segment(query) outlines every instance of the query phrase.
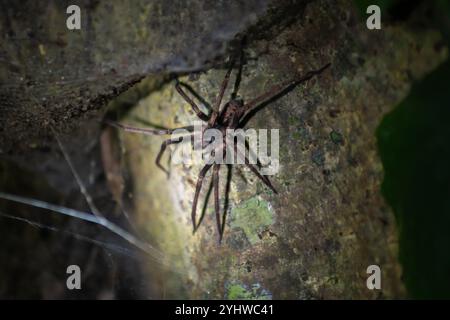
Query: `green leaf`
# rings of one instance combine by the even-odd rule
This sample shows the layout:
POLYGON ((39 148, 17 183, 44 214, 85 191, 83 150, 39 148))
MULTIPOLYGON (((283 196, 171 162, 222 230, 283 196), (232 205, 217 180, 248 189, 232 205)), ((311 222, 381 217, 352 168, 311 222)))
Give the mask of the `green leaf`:
POLYGON ((409 96, 392 112, 385 117, 377 131, 378 145, 385 172, 382 188, 383 195, 394 210, 399 229, 400 260, 403 267, 404 282, 412 298, 450 298, 450 62, 448 61, 413 87, 409 96))

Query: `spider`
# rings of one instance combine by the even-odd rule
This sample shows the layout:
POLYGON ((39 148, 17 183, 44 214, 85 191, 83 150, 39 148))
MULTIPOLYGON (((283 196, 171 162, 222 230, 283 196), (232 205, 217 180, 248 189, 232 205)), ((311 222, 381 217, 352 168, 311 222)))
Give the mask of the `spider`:
MULTIPOLYGON (((232 60, 229 68, 223 80, 213 108, 208 114, 203 112, 193 100, 189 97, 184 88, 201 101, 204 101, 187 85, 175 79, 175 89, 187 103, 191 106, 197 117, 206 123, 205 129, 201 132, 202 138, 202 147, 206 147, 203 139, 203 135, 206 129, 212 128, 220 130, 223 134, 228 129, 234 129, 243 128, 249 117, 259 110, 258 107, 273 100, 278 98, 285 93, 299 84, 305 82, 315 76, 320 74, 331 65, 329 63, 320 68, 274 86, 264 93, 246 103, 241 99, 236 98, 241 76, 242 68, 242 60, 230 100, 221 107, 223 97, 229 82, 230 76, 234 66, 234 60, 232 60)), ((219 190, 219 171, 221 163, 205 164, 200 171, 196 185, 191 214, 194 233, 202 221, 197 224, 196 214, 198 201, 204 178, 209 170, 213 167, 212 183, 214 190, 214 207, 220 244, 222 238, 224 229, 220 213, 219 190)), ((109 120, 105 120, 106 124, 125 131, 153 135, 171 135, 176 129, 158 129, 133 127, 109 120)), ((262 182, 276 194, 278 193, 267 176, 261 174, 257 169, 262 166, 257 158, 257 166, 250 163, 246 155, 244 163, 262 182)), ((168 175, 168 171, 161 165, 160 161, 167 146, 182 142, 182 138, 166 139, 162 144, 159 152, 156 158, 156 165, 168 175)), ((178 128, 193 131, 193 126, 178 128)), ((224 145, 223 156, 226 151, 226 146, 224 145)), ((192 139, 193 134, 189 135, 192 139)))

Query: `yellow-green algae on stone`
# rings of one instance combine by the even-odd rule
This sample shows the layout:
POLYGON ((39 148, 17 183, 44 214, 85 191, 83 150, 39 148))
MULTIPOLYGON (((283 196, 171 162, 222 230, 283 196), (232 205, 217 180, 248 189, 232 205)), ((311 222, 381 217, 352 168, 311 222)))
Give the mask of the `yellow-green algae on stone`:
POLYGON ((270 209, 270 206, 268 202, 257 197, 253 197, 241 203, 231 211, 230 224, 231 228, 238 228, 242 229, 246 237, 252 245, 260 240, 259 233, 274 223, 274 216, 270 209))
POLYGON ((226 285, 227 297, 225 298, 232 300, 272 300, 272 295, 266 289, 262 288, 260 284, 256 283, 249 287, 239 282, 235 281, 236 282, 231 282, 226 285))

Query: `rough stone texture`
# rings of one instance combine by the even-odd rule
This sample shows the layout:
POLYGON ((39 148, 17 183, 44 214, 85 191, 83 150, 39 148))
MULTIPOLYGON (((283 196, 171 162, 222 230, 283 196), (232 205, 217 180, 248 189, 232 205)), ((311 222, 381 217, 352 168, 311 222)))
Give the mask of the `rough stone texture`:
MULTIPOLYGON (((281 30, 272 28, 271 38, 250 37, 239 95, 247 100, 261 93, 271 85, 331 62, 333 66, 317 78, 299 87, 263 109, 248 123, 247 128, 280 128, 280 172, 271 178, 281 194, 274 195, 244 168, 242 174, 233 173, 224 242, 218 246, 211 196, 209 206, 198 232, 193 236, 190 215, 195 183, 200 166, 172 165, 169 179, 153 164, 163 138, 120 133, 122 160, 129 172, 138 224, 143 225, 154 242, 167 254, 169 261, 183 272, 178 274, 152 263, 148 268, 153 271, 150 280, 163 297, 208 298, 267 298, 286 299, 357 298, 389 298, 406 296, 400 280, 401 272, 397 259, 397 238, 393 216, 379 192, 383 171, 376 151, 375 130, 382 116, 404 97, 413 82, 446 58, 447 50, 440 45, 440 35, 430 29, 414 30, 404 26, 383 25, 383 31, 368 31, 348 1, 315 1, 307 5, 302 17, 281 30), (382 268, 382 291, 368 290, 366 286, 366 268, 374 263, 382 268)), ((145 121, 168 127, 177 127, 194 122, 196 118, 190 108, 175 91, 172 83, 167 83, 140 101, 132 111, 122 118, 122 122, 142 126, 145 121)), ((183 79, 209 102, 213 102, 225 69, 213 69, 183 79)), ((226 170, 222 170, 221 191, 225 190, 226 170)), ((206 179, 203 190, 205 195, 209 183, 206 179)))
POLYGON ((67 132, 75 127, 84 119, 92 117, 99 108, 104 106, 106 102, 148 74, 159 72, 184 72, 203 68, 225 52, 226 44, 244 30, 267 10, 267 0, 235 1, 168 1, 162 0, 140 1, 101 1, 95 0, 59 1, 5 0, 0 5, 0 153, 16 153, 46 145, 51 138, 50 125, 67 132), (79 32, 66 29, 67 7, 73 4, 80 5, 82 28, 79 32))
MULTIPOLYGON (((382 116, 404 97, 413 82, 442 61, 447 53, 436 32, 422 28, 418 31, 407 24, 384 25, 382 31, 369 31, 355 13, 351 1, 275 1, 270 11, 265 1, 237 2, 189 1, 190 6, 167 7, 166 1, 134 1, 133 6, 117 1, 88 1, 81 3, 88 11, 86 32, 57 34, 65 22, 64 8, 68 2, 6 1, 1 2, 0 47, 0 149, 5 153, 27 152, 19 164, 40 172, 58 195, 40 194, 42 198, 79 208, 83 200, 67 166, 55 147, 45 148, 52 138, 48 125, 73 133, 62 139, 95 201, 104 203, 109 218, 116 218, 120 210, 107 210, 114 205, 101 178, 101 165, 105 168, 109 188, 115 200, 126 208, 142 236, 164 251, 172 269, 156 261, 140 266, 141 261, 124 260, 117 265, 128 275, 119 279, 122 286, 130 285, 132 276, 149 293, 138 297, 165 298, 385 298, 404 296, 397 259, 397 237, 392 214, 380 195, 382 168, 376 153, 374 132, 382 116), (175 127, 190 123, 196 119, 189 107, 176 93, 166 74, 175 71, 208 70, 181 78, 212 103, 225 73, 225 68, 210 69, 211 62, 224 61, 225 43, 245 30, 249 40, 240 93, 247 100, 261 93, 271 85, 329 62, 333 66, 319 77, 297 88, 262 110, 249 122, 247 128, 280 128, 280 172, 271 178, 281 194, 272 194, 245 169, 233 173, 224 242, 218 246, 211 201, 199 230, 192 236, 190 213, 198 166, 172 165, 169 179, 153 164, 163 138, 120 133, 117 144, 115 130, 105 129, 99 138, 97 122, 85 123, 100 107, 148 73, 156 73, 110 104, 109 111, 124 122, 137 125, 149 123, 175 127), (372 264, 381 265, 383 276, 381 292, 366 289, 366 267, 372 264), (97 142, 101 141, 103 162, 98 161, 97 142), (184 30, 175 35, 169 30, 184 30), (82 123, 82 129, 71 131, 82 123)), ((119 273, 101 268, 70 242, 50 258, 73 253, 84 258, 94 274, 104 273, 113 284, 119 273)), ((101 278, 89 282, 95 292, 101 278)), ((50 297, 63 297, 50 288, 50 297)), ((222 170, 220 182, 225 183, 226 170, 222 170)), ((23 182, 32 177, 23 173, 23 182)), ((47 273, 62 271, 57 267, 47 273)), ((54 241, 60 248, 59 236, 54 241)))

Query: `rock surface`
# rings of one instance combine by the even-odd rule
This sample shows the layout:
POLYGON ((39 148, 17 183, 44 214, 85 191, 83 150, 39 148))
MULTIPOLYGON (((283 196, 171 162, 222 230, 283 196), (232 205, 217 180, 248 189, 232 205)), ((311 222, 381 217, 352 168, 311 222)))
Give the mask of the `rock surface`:
POLYGON ((162 0, 124 2, 118 1, 79 0, 75 1, 22 1, 6 0, 0 6, 0 153, 16 153, 48 144, 51 134, 49 125, 66 132, 74 129, 85 119, 90 118, 107 102, 148 74, 160 72, 185 72, 204 68, 224 53, 228 42, 258 19, 267 9, 267 0, 235 1, 179 1, 175 2, 162 0), (81 30, 67 30, 66 23, 68 5, 78 5, 81 10, 81 30))
MULTIPOLYGON (((276 196, 244 168, 242 175, 233 173, 224 242, 218 246, 212 198, 198 232, 193 236, 190 214, 195 184, 200 166, 172 165, 170 179, 153 164, 163 138, 121 133, 123 155, 132 177, 133 200, 140 224, 145 225, 152 238, 170 258, 171 263, 187 272, 179 275, 163 269, 151 278, 165 297, 208 298, 272 298, 281 299, 392 298, 405 296, 400 280, 401 272, 397 259, 397 236, 394 218, 379 192, 383 173, 376 151, 375 131, 382 117, 407 94, 412 82, 430 71, 446 57, 446 49, 439 46, 440 34, 430 30, 414 31, 402 26, 384 26, 382 31, 368 31, 348 1, 340 1, 332 5, 327 1, 315 1, 307 5, 303 16, 282 30, 274 29, 270 38, 260 39, 254 38, 246 49, 246 60, 239 95, 247 100, 256 96, 272 85, 330 62, 333 66, 320 76, 297 88, 264 108, 248 123, 247 128, 280 128, 280 172, 271 178, 280 193, 276 196), (367 290, 367 266, 380 265, 382 272, 382 290, 367 290)), ((167 83, 140 101, 134 109, 121 120, 125 123, 142 126, 143 120, 166 127, 179 127, 196 121, 195 115, 174 89, 173 83, 167 83)), ((213 69, 183 79, 209 102, 213 102, 226 69, 213 69)), ((225 190, 226 170, 221 170, 221 191, 225 190)), ((204 196, 208 188, 208 178, 204 184, 204 196)))
MULTIPOLYGON (((94 199, 105 201, 106 186, 98 182, 103 165, 113 198, 128 209, 141 235, 166 253, 171 269, 158 262, 148 262, 139 280, 147 285, 152 298, 265 298, 286 299, 357 298, 389 298, 405 296, 397 256, 397 234, 392 213, 379 192, 383 171, 376 150, 375 131, 380 121, 407 93, 413 81, 422 77, 445 59, 447 52, 438 33, 427 29, 416 30, 407 24, 383 25, 382 31, 368 31, 350 1, 276 1, 270 5, 264 1, 223 2, 217 1, 189 1, 190 6, 168 7, 165 1, 135 1, 132 7, 120 1, 82 1, 88 13, 83 23, 90 24, 87 32, 59 34, 53 26, 65 23, 65 2, 51 2, 46 6, 34 1, 26 1, 20 6, 14 1, 4 1, 2 14, 0 54, 1 104, 0 108, 1 152, 14 155, 22 153, 21 164, 44 174, 52 188, 65 195, 78 189, 59 152, 55 154, 50 125, 58 131, 69 132, 64 141, 83 179, 91 182, 88 187, 94 199), (152 74, 108 105, 108 113, 126 123, 135 125, 156 124, 166 127, 178 127, 196 121, 195 115, 174 89, 168 73, 175 72, 209 102, 213 102, 225 72, 226 43, 241 38, 240 32, 248 37, 239 95, 248 101, 272 85, 332 62, 332 67, 318 77, 298 87, 259 111, 247 124, 247 128, 280 129, 280 171, 271 178, 280 195, 273 194, 247 170, 233 171, 223 244, 218 245, 211 197, 199 230, 193 236, 190 213, 199 166, 171 165, 171 176, 167 177, 153 164, 163 138, 119 132, 107 127, 98 138, 98 123, 89 122, 106 103, 146 75, 152 74), (382 269, 382 291, 368 290, 366 268, 374 263, 382 269), (22 19, 34 12, 35 19, 22 19), (97 147, 100 140, 102 161, 97 147)), ((221 170, 222 209, 225 204, 226 170, 221 170)), ((69 199, 66 204, 83 202, 80 193, 77 199, 69 199)))

